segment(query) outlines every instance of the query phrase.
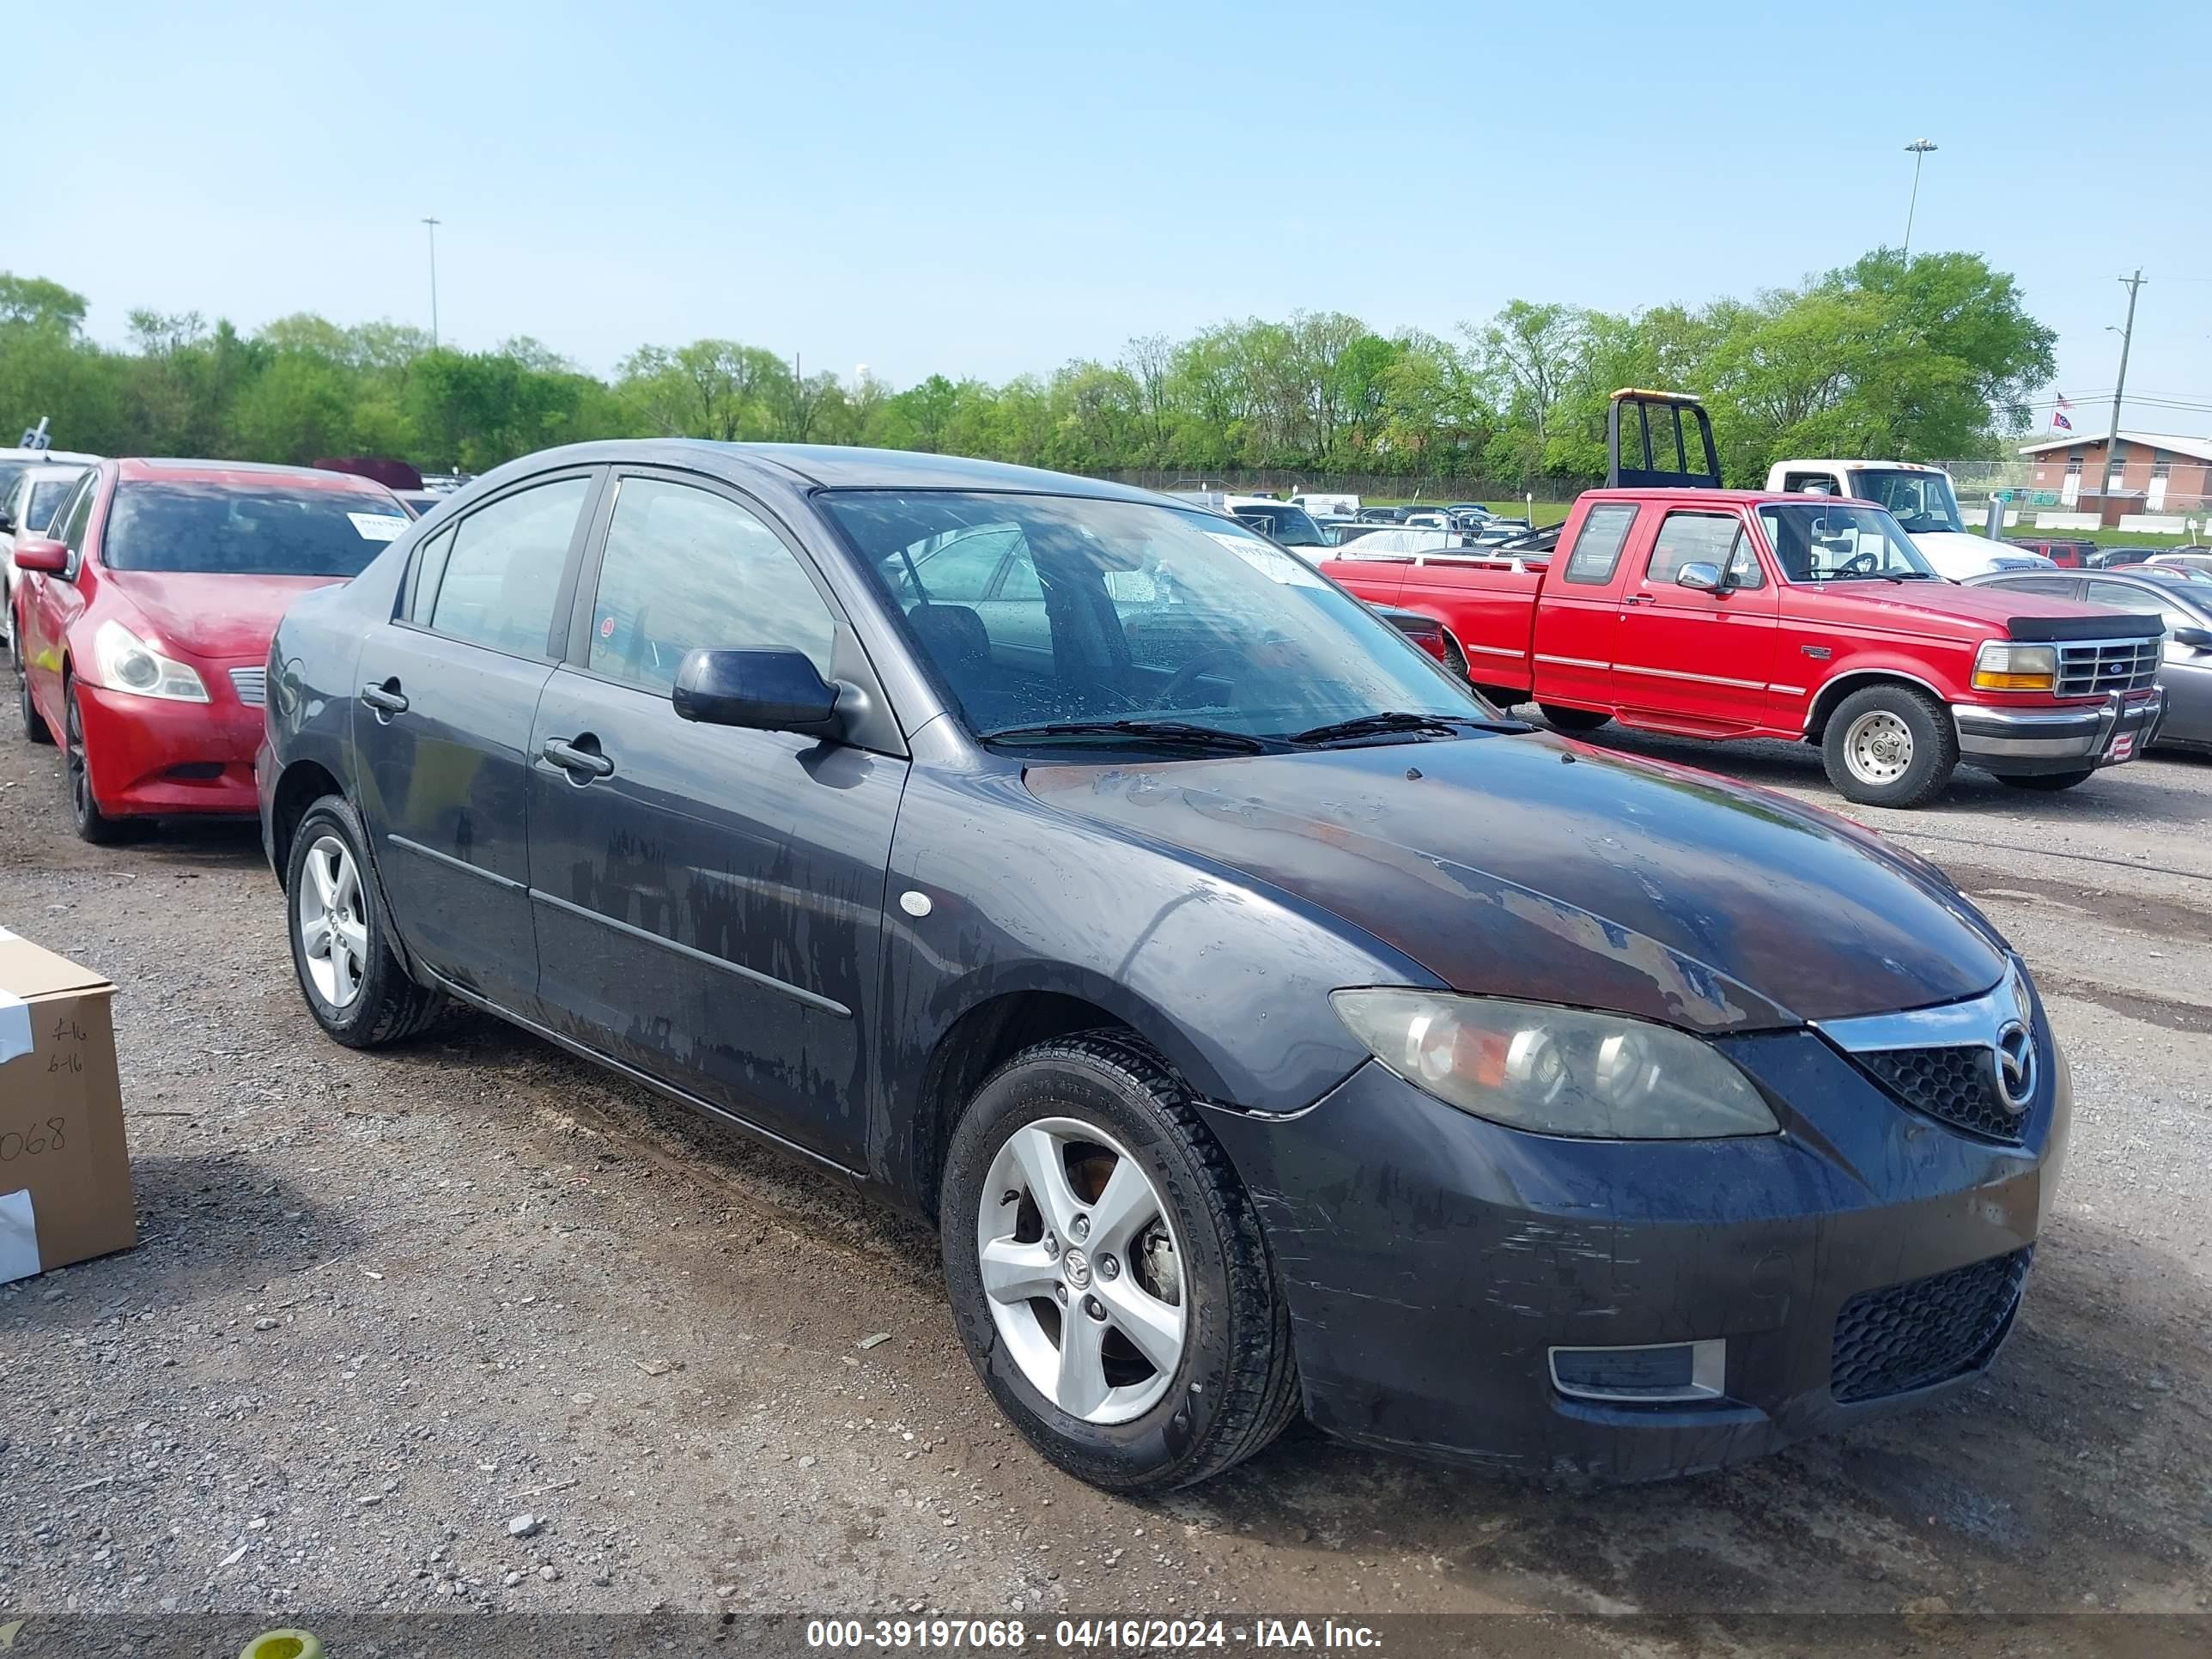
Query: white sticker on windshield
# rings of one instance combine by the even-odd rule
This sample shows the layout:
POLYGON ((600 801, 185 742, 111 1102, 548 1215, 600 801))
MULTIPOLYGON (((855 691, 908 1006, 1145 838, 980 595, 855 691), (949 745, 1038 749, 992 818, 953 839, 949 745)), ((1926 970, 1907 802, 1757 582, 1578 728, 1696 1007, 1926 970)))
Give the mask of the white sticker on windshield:
POLYGON ((1205 533, 1279 585, 1322 588, 1327 585, 1319 575, 1295 556, 1257 538, 1209 531, 1205 533))
POLYGON ((366 539, 380 542, 391 542, 400 534, 409 521, 404 517, 381 514, 349 512, 347 515, 360 535, 366 539))

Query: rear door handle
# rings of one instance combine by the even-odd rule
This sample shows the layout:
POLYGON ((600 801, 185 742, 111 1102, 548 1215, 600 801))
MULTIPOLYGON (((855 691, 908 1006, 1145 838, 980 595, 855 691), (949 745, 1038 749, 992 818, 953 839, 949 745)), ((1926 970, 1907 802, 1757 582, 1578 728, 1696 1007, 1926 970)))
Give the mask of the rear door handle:
POLYGON ((541 749, 544 757, 569 773, 573 780, 580 782, 611 776, 615 770, 614 762, 595 749, 586 750, 568 740, 555 738, 545 741, 541 749))
POLYGON ((398 690, 396 680, 380 684, 374 684, 364 685, 360 691, 361 700, 378 712, 379 717, 382 718, 406 711, 410 706, 408 699, 398 690))

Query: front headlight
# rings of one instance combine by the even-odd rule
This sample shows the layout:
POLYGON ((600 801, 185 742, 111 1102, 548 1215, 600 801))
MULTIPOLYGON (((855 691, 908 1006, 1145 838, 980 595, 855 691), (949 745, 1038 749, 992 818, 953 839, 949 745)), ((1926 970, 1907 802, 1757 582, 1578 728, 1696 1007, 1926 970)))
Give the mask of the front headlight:
POLYGON ((157 698, 205 703, 210 699, 198 673, 191 667, 161 655, 117 621, 111 620, 101 623, 94 634, 94 654, 100 684, 110 690, 157 698))
POLYGON ((1377 1060, 1406 1080, 1459 1109, 1517 1128, 1553 1135, 1623 1139, 1698 1139, 1773 1133, 1780 1127, 1767 1104, 1743 1073, 1707 1043, 1674 1029, 1620 1016, 1416 989, 1375 988, 1337 990, 1331 998, 1338 1016, 1377 1060))
POLYGON ((1976 690, 2049 692, 2056 689, 2058 656, 2055 647, 2046 644, 2027 644, 2004 641, 1987 641, 1978 648, 1971 682, 1976 690))

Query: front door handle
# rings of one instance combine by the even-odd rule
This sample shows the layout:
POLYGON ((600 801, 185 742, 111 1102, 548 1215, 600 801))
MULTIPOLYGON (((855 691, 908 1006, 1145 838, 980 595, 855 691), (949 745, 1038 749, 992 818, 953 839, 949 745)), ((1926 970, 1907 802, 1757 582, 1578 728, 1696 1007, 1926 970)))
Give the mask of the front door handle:
POLYGON ((1651 595, 1627 595, 1623 597, 1620 602, 1624 607, 1651 603, 1651 595))
POLYGON ((554 738, 546 740, 542 748, 544 757, 570 774, 573 781, 583 782, 611 775, 615 769, 614 763, 594 747, 591 749, 581 748, 577 742, 554 738))
POLYGON ((381 684, 364 684, 360 692, 361 700, 377 712, 380 720, 406 711, 410 706, 408 698, 400 692, 396 679, 381 684))

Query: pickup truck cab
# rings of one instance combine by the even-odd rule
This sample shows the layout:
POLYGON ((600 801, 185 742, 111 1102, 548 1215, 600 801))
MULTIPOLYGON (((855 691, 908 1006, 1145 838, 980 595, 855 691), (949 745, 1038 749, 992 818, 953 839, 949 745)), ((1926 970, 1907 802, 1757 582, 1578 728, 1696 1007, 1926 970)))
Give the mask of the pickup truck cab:
POLYGON ((1794 459, 1777 463, 1770 469, 1766 486, 1770 492, 1797 494, 1813 492, 1873 502, 1887 509, 1939 575, 1954 582, 1999 570, 2040 568, 2045 562, 2037 550, 1970 532, 1964 523, 1950 476, 1942 467, 1906 462, 1835 459, 1794 459))
POLYGON ((1621 465, 1615 432, 1610 485, 1580 497, 1551 556, 1437 552, 1363 556, 1356 543, 1322 569, 1365 601, 1436 617, 1477 687, 1504 705, 1534 701, 1555 726, 1589 732, 1610 721, 1683 737, 1790 738, 1820 745, 1832 784, 1852 802, 1912 808, 1936 797, 1962 761, 2024 789, 2063 790, 2142 752, 2163 716, 2160 622, 2019 591, 1961 587, 1942 579, 1888 511, 1874 503, 1781 492, 1723 490, 1704 410, 1680 394, 1617 394, 1613 416, 1652 415, 1678 462, 1692 422, 1705 441, 1707 468, 1621 465))

